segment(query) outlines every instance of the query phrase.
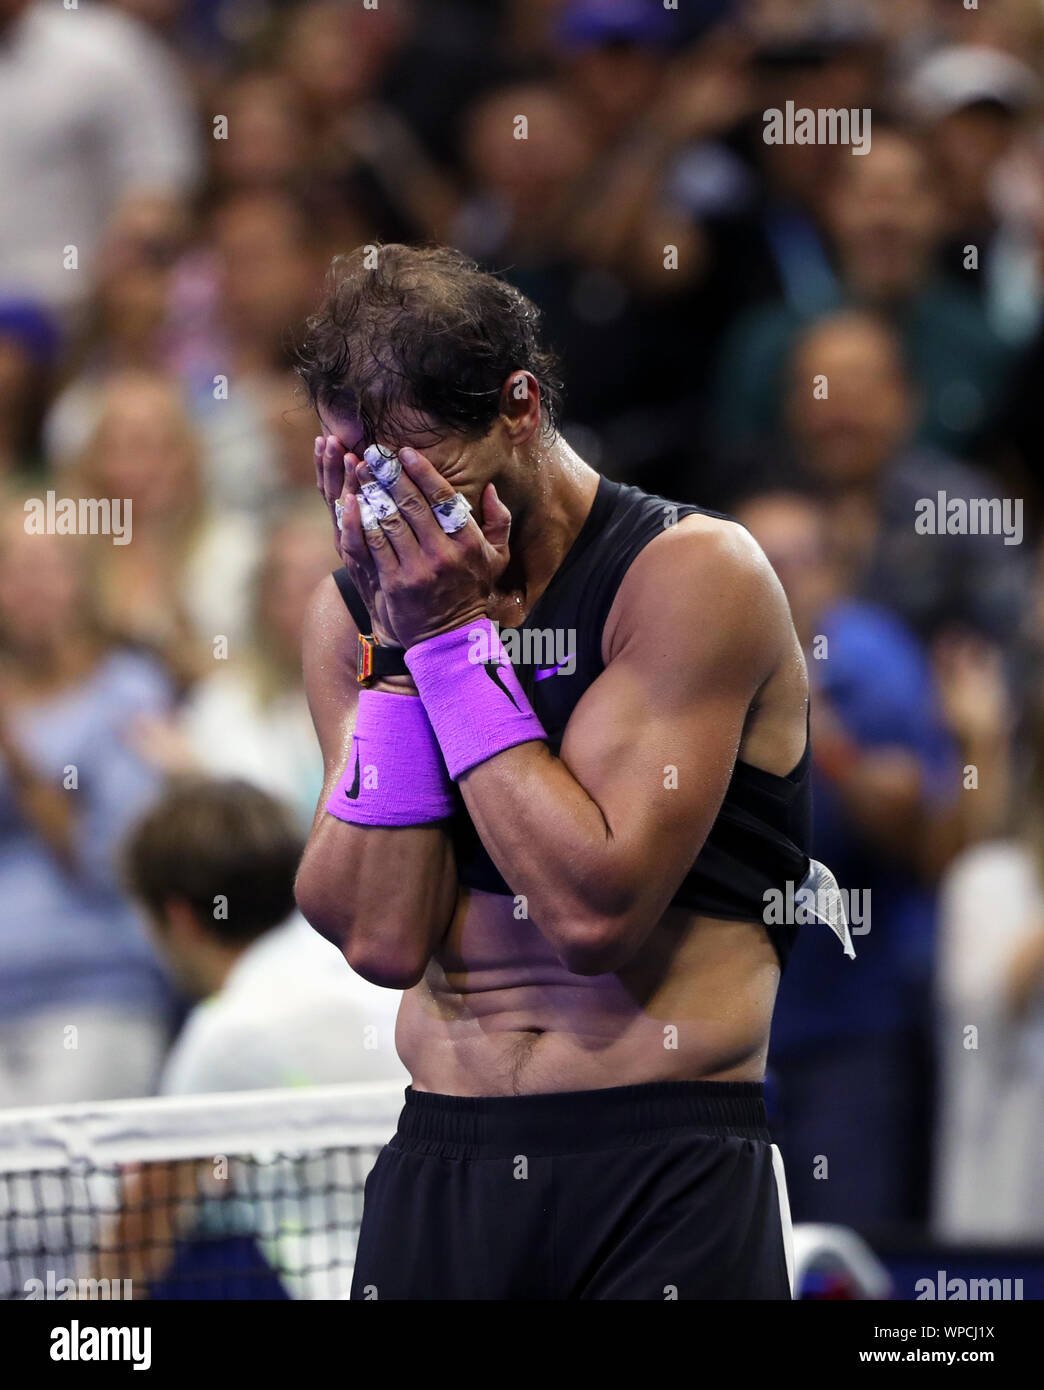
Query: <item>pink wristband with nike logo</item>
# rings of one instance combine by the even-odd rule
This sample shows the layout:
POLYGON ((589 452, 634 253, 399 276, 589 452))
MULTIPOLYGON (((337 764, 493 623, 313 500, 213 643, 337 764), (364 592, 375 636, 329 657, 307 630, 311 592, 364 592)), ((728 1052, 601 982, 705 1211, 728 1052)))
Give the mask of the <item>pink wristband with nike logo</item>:
POLYGON ((405 662, 412 675, 442 751, 450 776, 455 780, 475 766, 512 747, 526 742, 546 740, 546 733, 526 697, 491 620, 485 618, 416 644, 406 651, 405 662))
POLYGON ((347 768, 325 807, 328 813, 345 822, 375 826, 409 826, 429 823, 449 817, 454 812, 453 789, 436 738, 420 698, 364 689, 360 694, 352 748, 347 768))

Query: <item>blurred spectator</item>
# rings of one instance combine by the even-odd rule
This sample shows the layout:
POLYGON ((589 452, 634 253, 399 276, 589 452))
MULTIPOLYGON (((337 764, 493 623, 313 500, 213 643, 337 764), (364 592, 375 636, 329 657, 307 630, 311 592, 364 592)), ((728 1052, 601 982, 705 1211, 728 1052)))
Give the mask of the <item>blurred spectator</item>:
POLYGON ((113 851, 119 837, 156 790, 156 777, 132 747, 130 732, 137 718, 165 713, 172 695, 165 674, 151 657, 121 648, 104 634, 88 586, 85 548, 109 544, 108 539, 26 534, 20 507, 12 504, 0 537, 0 1107, 147 1094, 151 1088, 167 1041, 167 986, 114 877, 113 851))
POLYGON ((226 371, 268 370, 286 361, 288 331, 308 313, 319 278, 319 267, 313 256, 305 217, 289 195, 277 192, 239 192, 222 199, 215 209, 210 224, 217 261, 220 314, 231 360, 223 364, 226 371))
POLYGON ((1028 272, 1022 284, 1013 285, 1014 294, 1021 295, 1019 322, 1034 322, 1038 325, 1034 338, 1023 353, 1017 370, 1008 381, 1008 402, 991 441, 991 462, 1002 471, 1013 491, 1025 492, 1032 508, 1035 526, 1038 531, 1044 512, 1044 470, 1041 463, 1040 439, 1044 430, 1044 397, 1039 386, 1044 377, 1044 232, 1044 139, 1039 131, 1034 145, 1020 152, 1019 160, 1012 160, 1006 172, 1005 189, 1007 212, 1026 259, 1022 263, 1028 272))
POLYGON ((240 190, 218 200, 207 225, 207 236, 174 266, 162 359, 182 384, 200 434, 208 502, 255 517, 283 486, 309 482, 314 425, 311 413, 302 409, 290 363, 294 326, 303 321, 322 282, 322 270, 304 211, 284 189, 240 190))
POLYGON ((167 1061, 160 1088, 168 1095, 370 1080, 409 1080, 394 1050, 394 1028, 400 993, 367 984, 293 910, 293 881, 304 840, 285 807, 246 782, 188 779, 174 784, 133 830, 125 854, 130 888, 147 913, 158 944, 185 988, 203 1000, 190 1015, 167 1061))
MULTIPOLYGON (((752 210, 728 219, 716 244, 721 266, 736 308, 771 300, 781 303, 795 316, 807 318, 835 305, 837 292, 828 249, 826 198, 839 151, 822 142, 767 144, 764 138, 764 112, 793 102, 796 109, 835 110, 872 108, 879 87, 881 55, 874 7, 856 2, 840 9, 835 5, 755 5, 746 19, 753 45, 750 74, 755 83, 752 126, 744 133, 750 160, 758 175, 751 193, 752 210)), ((840 151, 851 162, 851 151, 840 151)))
POLYGON ((921 534, 915 528, 919 499, 997 497, 997 481, 911 439, 917 403, 894 331, 879 316, 848 311, 822 320, 796 338, 788 366, 784 412, 791 448, 755 456, 751 473, 731 480, 737 494, 782 478, 819 495, 827 506, 831 534, 852 591, 900 615, 921 637, 930 638, 949 626, 971 627, 995 641, 1010 642, 1017 633, 1026 596, 1027 568, 1018 545, 1006 545, 1003 535, 921 534), (813 390, 819 378, 827 381, 827 394, 813 390))
POLYGON ((1020 671, 1013 674, 1001 648, 973 634, 950 633, 933 643, 931 658, 944 721, 953 741, 962 773, 962 794, 951 803, 950 814, 936 823, 935 832, 925 847, 924 869, 934 880, 959 850, 1004 832, 1008 825, 1014 773, 1012 743, 1015 727, 1012 690, 1020 671))
POLYGON ((105 372, 163 366, 164 330, 173 283, 173 269, 183 249, 189 232, 189 219, 160 196, 141 197, 120 209, 109 222, 98 248, 91 291, 83 305, 82 329, 75 341, 74 365, 83 380, 95 380, 105 372))
POLYGON ((323 765, 305 698, 300 657, 301 634, 307 608, 318 583, 335 567, 328 520, 311 495, 284 510, 270 529, 255 579, 250 643, 233 651, 196 684, 175 722, 157 721, 143 733, 142 754, 171 772, 194 770, 244 778, 270 792, 291 807, 302 830, 310 827, 323 780, 323 765))
POLYGON ((66 310, 89 294, 95 253, 108 218, 138 197, 162 195, 173 207, 189 192, 197 173, 196 144, 185 86, 177 66, 156 39, 137 22, 107 6, 95 4, 71 9, 41 0, 0 0, 0 125, 5 133, 0 148, 0 185, 7 191, 4 216, 0 221, 0 293, 29 295, 66 310))
POLYGON ((943 263, 957 282, 982 294, 991 326, 1001 339, 1021 343, 1035 331, 1040 317, 1042 285, 1034 229, 1022 215, 1025 201, 1015 182, 1023 172, 1014 160, 1026 114, 1040 98, 1040 85, 1035 73, 1019 59, 986 47, 967 44, 944 48, 928 57, 910 76, 906 85, 906 102, 926 132, 931 161, 939 176, 945 232, 943 263))
POLYGON ((864 1230, 925 1217, 928 1150, 920 1117, 931 1090, 928 1017, 934 920, 932 892, 919 878, 921 852, 956 785, 956 772, 926 659, 912 635, 887 610, 849 597, 830 561, 827 515, 815 501, 794 495, 767 494, 750 501, 736 514, 758 540, 783 583, 808 660, 812 697, 814 854, 832 868, 849 901, 857 958, 840 970, 826 932, 802 931, 781 983, 772 1032, 770 1064, 778 1083, 790 1195, 796 1219, 847 1223, 864 1230))
POLYGON ((940 1237, 965 1241, 1019 1242, 1044 1240, 1044 1187, 1040 1182, 1044 1124, 1044 729, 1038 708, 1028 750, 1031 766, 1011 838, 990 840, 966 851, 951 867, 941 887, 938 993, 941 1084, 934 1227, 940 1237))
POLYGON ((996 0, 992 5, 973 8, 934 5, 934 18, 937 25, 944 27, 951 42, 961 41, 1007 53, 1034 64, 1039 71, 1044 53, 1044 13, 1036 0, 996 0))
POLYGON ((385 0, 373 9, 341 4, 336 0, 313 0, 290 12, 282 65, 300 93, 308 125, 313 165, 325 175, 327 215, 343 205, 360 208, 367 239, 397 240, 444 236, 453 207, 453 191, 393 101, 382 100, 382 83, 393 76, 393 67, 411 26, 411 7, 402 0, 385 0))
POLYGON ((217 188, 251 190, 284 189, 295 187, 308 172, 311 155, 303 106, 298 92, 290 78, 278 69, 251 69, 231 81, 225 88, 224 112, 228 117, 227 139, 214 142, 212 177, 217 188))
MULTIPOLYGON (((452 175, 458 164, 462 124, 468 109, 484 91, 540 67, 527 52, 528 47, 543 48, 551 29, 546 13, 557 10, 562 0, 525 0, 518 8, 518 26, 513 30, 507 12, 517 0, 412 0, 403 4, 399 46, 382 76, 381 93, 385 103, 402 117, 412 134, 441 171, 452 175)), ((545 47, 543 63, 549 56, 545 47)))
MULTIPOLYGON (((656 85, 649 100, 635 107, 629 123, 587 172, 581 186, 582 198, 564 240, 579 259, 615 270, 627 282, 651 294, 667 296, 704 279, 708 270, 708 249, 703 220, 747 194, 749 181, 720 139, 746 114, 753 97, 746 49, 733 39, 715 38, 667 62, 659 59, 656 85)), ((596 137, 597 122, 589 123, 596 137)))
POLYGON ((548 83, 501 87, 472 106, 463 146, 475 192, 459 207, 453 229, 454 243, 471 255, 490 263, 516 262, 520 257, 527 263, 538 257, 558 254, 573 216, 579 211, 578 182, 592 155, 593 145, 585 113, 572 96, 548 83), (527 121, 526 139, 516 138, 515 119, 521 112, 527 121))
POLYGON ((172 38, 176 37, 177 26, 184 10, 189 7, 184 0, 113 0, 115 8, 133 16, 159 34, 172 38))
POLYGON ((635 113, 653 104, 663 72, 663 57, 673 35, 672 16, 660 7, 645 5, 639 0, 566 0, 555 28, 557 50, 567 88, 573 92, 586 113, 599 147, 618 138, 634 119, 635 113))
MULTIPOLYGON (((582 84, 537 82, 497 89, 474 106, 464 142, 471 187, 457 214, 454 235, 462 246, 488 264, 499 267, 544 310, 548 335, 561 355, 568 392, 564 432, 592 462, 612 475, 669 490, 692 450, 695 430, 692 404, 710 342, 690 328, 702 315, 708 265, 702 232, 668 186, 680 150, 729 124, 744 99, 743 85, 731 66, 720 74, 711 59, 669 65, 659 44, 643 45, 634 70, 643 75, 652 63, 660 78, 649 104, 628 110, 598 104, 582 84), (518 138, 520 116, 526 118, 525 138, 518 138)), ((581 47, 600 83, 604 76, 596 50, 612 44, 596 28, 581 47)))
POLYGON ((257 556, 256 528, 243 516, 211 510, 203 495, 198 443, 177 390, 168 380, 156 374, 126 372, 107 382, 98 399, 96 420, 73 479, 81 496, 130 500, 133 533, 130 543, 92 551, 94 593, 105 624, 125 641, 158 653, 183 686, 201 671, 208 647, 223 637, 232 651, 245 637, 248 584, 257 556))
MULTIPOLYGON (((858 158, 845 148, 834 151, 834 174, 825 213, 836 248, 838 276, 811 316, 846 305, 870 309, 888 318, 900 336, 917 391, 917 437, 919 442, 964 456, 993 422, 1003 403, 1005 376, 1013 364, 1012 353, 990 329, 983 306, 970 289, 962 291, 942 281, 935 269, 942 227, 938 181, 921 146, 907 134, 873 125, 872 147, 858 158)), ((811 315, 789 304, 775 304, 753 312, 738 323, 725 346, 716 377, 717 431, 720 445, 726 449, 770 438, 778 426, 786 356, 796 334, 811 315)))
POLYGON ((0 474, 11 480, 33 469, 38 462, 35 454, 42 412, 59 348, 59 338, 56 325, 49 314, 31 301, 0 300, 0 474))

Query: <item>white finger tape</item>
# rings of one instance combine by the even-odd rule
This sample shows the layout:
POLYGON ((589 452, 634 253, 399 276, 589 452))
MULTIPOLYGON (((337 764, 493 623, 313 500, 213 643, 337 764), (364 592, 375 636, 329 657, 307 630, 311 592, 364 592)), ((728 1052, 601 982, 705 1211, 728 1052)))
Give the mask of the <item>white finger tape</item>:
POLYGON ((386 489, 393 487, 401 474, 402 468, 398 458, 394 453, 390 454, 378 445, 371 445, 364 451, 364 459, 379 484, 386 489))
POLYGON ((370 505, 378 521, 381 522, 393 516, 398 515, 399 510, 395 502, 378 483, 368 482, 361 485, 362 496, 370 505))
POLYGON ((364 496, 359 496, 358 502, 360 522, 364 530, 380 530, 380 523, 371 505, 364 496))
POLYGON ((460 530, 465 526, 472 511, 471 505, 462 494, 457 493, 450 500, 434 505, 433 511, 440 526, 446 534, 452 534, 460 530))

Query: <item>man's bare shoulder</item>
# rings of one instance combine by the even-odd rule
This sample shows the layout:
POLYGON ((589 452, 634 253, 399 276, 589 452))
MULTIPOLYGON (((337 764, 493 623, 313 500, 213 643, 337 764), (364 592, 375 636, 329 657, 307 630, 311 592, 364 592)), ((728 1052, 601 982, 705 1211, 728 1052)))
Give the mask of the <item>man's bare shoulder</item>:
POLYGON ((606 627, 606 656, 615 656, 637 631, 649 628, 694 636, 699 643, 678 643, 680 648, 699 646, 704 654, 744 654, 768 673, 792 640, 792 627, 788 603, 778 579, 759 545, 742 525, 729 519, 699 513, 684 517, 647 544, 630 565, 611 608, 606 627))

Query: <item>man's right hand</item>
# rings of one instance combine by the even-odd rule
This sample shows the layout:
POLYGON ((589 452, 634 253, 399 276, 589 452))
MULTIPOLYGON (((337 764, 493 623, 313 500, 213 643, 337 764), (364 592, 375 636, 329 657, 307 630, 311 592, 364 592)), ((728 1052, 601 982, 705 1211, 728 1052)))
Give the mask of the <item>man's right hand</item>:
POLYGON ((347 495, 359 496, 359 486, 355 471, 362 460, 347 451, 336 435, 318 436, 315 441, 315 458, 318 489, 323 496, 333 523, 337 552, 370 615, 372 633, 381 645, 401 646, 388 621, 385 602, 379 586, 375 567, 360 565, 348 551, 347 536, 352 516, 344 516, 338 521, 338 502, 343 506, 347 495))

